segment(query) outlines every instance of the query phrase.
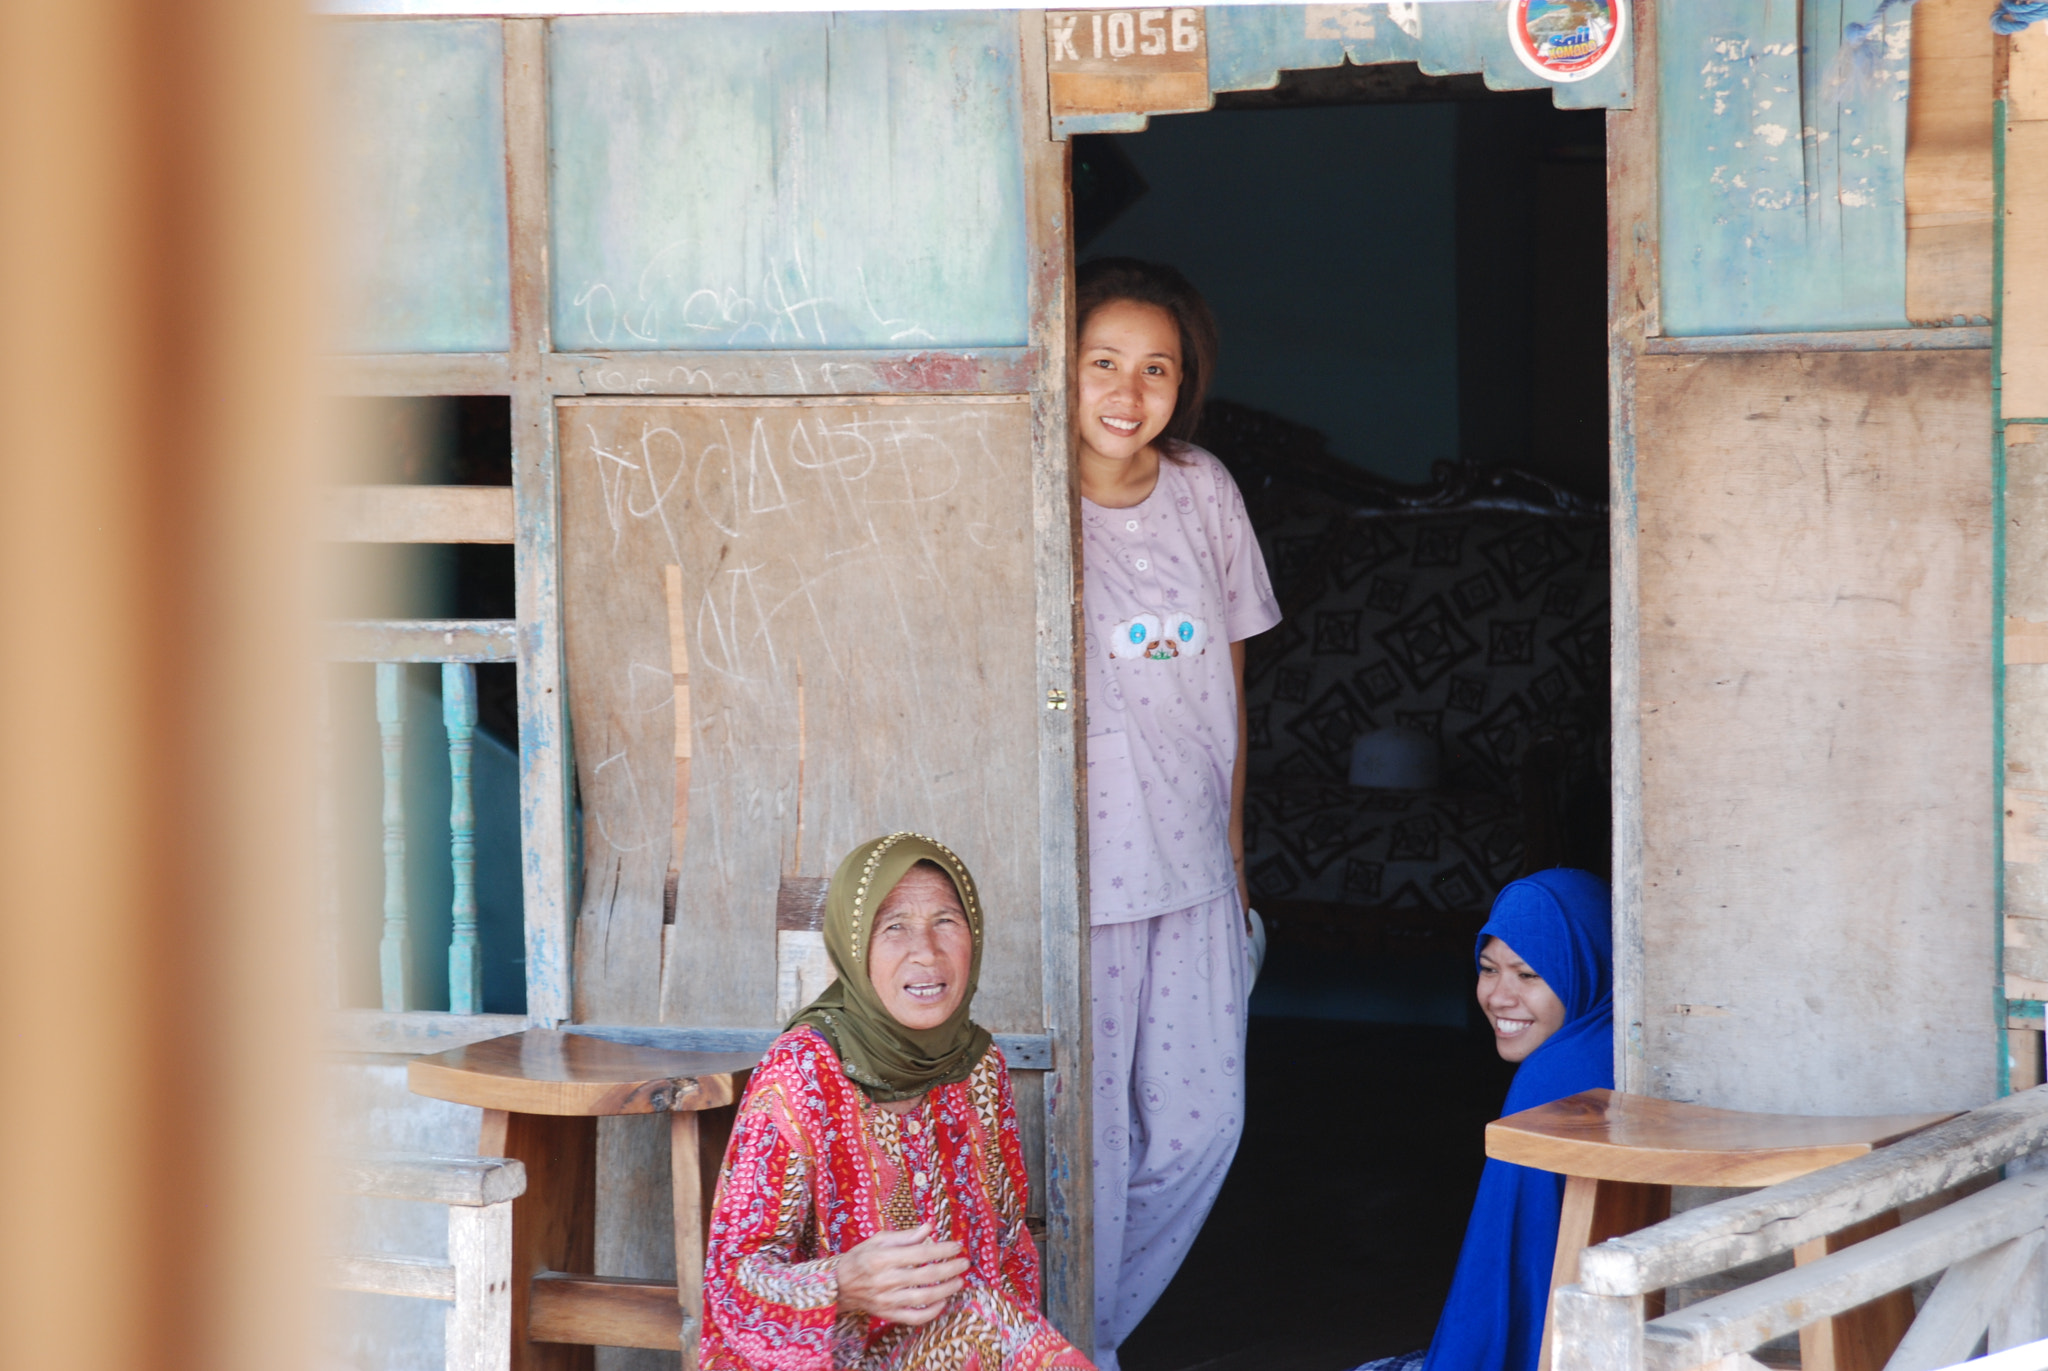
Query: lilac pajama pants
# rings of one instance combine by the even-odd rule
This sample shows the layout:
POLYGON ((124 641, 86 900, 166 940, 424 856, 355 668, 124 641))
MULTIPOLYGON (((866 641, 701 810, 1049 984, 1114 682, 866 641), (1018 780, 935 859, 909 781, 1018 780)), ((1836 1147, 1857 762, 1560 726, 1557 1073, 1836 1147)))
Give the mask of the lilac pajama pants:
POLYGON ((1184 1259, 1219 1192, 1240 1140, 1244 1099, 1243 1061, 1248 970, 1243 916, 1236 890, 1191 908, 1091 929, 1092 962, 1096 1360, 1103 1371, 1119 1371, 1115 1351, 1156 1302, 1184 1259))

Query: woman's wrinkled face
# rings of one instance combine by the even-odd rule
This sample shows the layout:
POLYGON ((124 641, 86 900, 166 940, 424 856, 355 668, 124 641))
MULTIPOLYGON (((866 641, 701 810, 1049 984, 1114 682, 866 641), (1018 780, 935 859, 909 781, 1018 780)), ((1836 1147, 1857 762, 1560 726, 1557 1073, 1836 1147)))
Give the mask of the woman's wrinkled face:
POLYGON ((1171 313, 1158 306, 1127 300, 1113 300, 1096 308, 1089 316, 1078 340, 1079 367, 1076 423, 1081 444, 1100 458, 1125 462, 1150 445, 1172 420, 1178 399, 1183 363, 1178 328, 1171 313))
POLYGON ((971 927, 952 881, 938 869, 920 864, 905 874, 878 907, 873 918, 868 959, 869 977, 884 1007, 897 1022, 912 1030, 929 1030, 946 1023, 967 996, 973 949, 971 927))
POLYGON ((1565 1023, 1565 1007, 1546 982, 1498 937, 1490 937, 1480 953, 1477 998, 1495 1033, 1497 1050, 1504 1061, 1522 1062, 1565 1023))

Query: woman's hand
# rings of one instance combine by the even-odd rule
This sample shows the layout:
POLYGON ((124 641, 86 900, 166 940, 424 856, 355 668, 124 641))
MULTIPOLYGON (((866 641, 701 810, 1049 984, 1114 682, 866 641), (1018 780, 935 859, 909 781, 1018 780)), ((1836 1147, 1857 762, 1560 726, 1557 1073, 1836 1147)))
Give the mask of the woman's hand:
POLYGON ((931 1226, 928 1222, 910 1230, 881 1232, 839 1256, 836 1266, 840 1309, 915 1327, 930 1322, 943 1312, 946 1302, 964 1286, 961 1277, 971 1264, 961 1254, 961 1243, 930 1240, 931 1226))

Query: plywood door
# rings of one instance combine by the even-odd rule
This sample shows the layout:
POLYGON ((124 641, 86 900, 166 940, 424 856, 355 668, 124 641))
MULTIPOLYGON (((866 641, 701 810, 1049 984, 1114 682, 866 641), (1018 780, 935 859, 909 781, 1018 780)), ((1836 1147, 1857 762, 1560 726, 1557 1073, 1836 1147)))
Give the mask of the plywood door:
POLYGON ((1989 365, 1984 352, 1641 358, 1636 368, 1642 846, 1642 992, 1632 1010, 1649 1093, 1740 1109, 1828 1114, 1973 1107, 1995 1094, 1994 952, 1989 365))
POLYGON ((954 847, 977 875, 990 916, 977 1019, 996 1030, 1040 1030, 1038 779, 1030 403, 1023 396, 967 400, 563 402, 559 411, 564 470, 565 622, 585 828, 585 898, 579 941, 580 1019, 768 1027, 775 1014, 776 889, 784 875, 826 876, 856 843, 896 828, 923 831, 954 847), (689 665, 690 815, 667 971, 663 976, 662 884, 670 859, 676 717, 664 568, 680 567, 689 665))

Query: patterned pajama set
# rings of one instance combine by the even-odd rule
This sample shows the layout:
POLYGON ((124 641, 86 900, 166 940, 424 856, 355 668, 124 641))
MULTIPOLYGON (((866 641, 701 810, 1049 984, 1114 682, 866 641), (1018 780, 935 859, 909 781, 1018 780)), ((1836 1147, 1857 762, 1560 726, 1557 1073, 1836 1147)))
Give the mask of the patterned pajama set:
POLYGON ((1103 1371, 1117 1371, 1116 1350, 1165 1290, 1215 1202, 1242 1130, 1247 947, 1228 832, 1231 786, 1238 746, 1238 710, 1230 644, 1272 628, 1281 617, 1240 493, 1216 457, 1190 447, 1186 465, 1162 459, 1156 488, 1142 503, 1121 510, 1083 502, 1089 847, 1091 870, 1096 1354, 1103 1371))

